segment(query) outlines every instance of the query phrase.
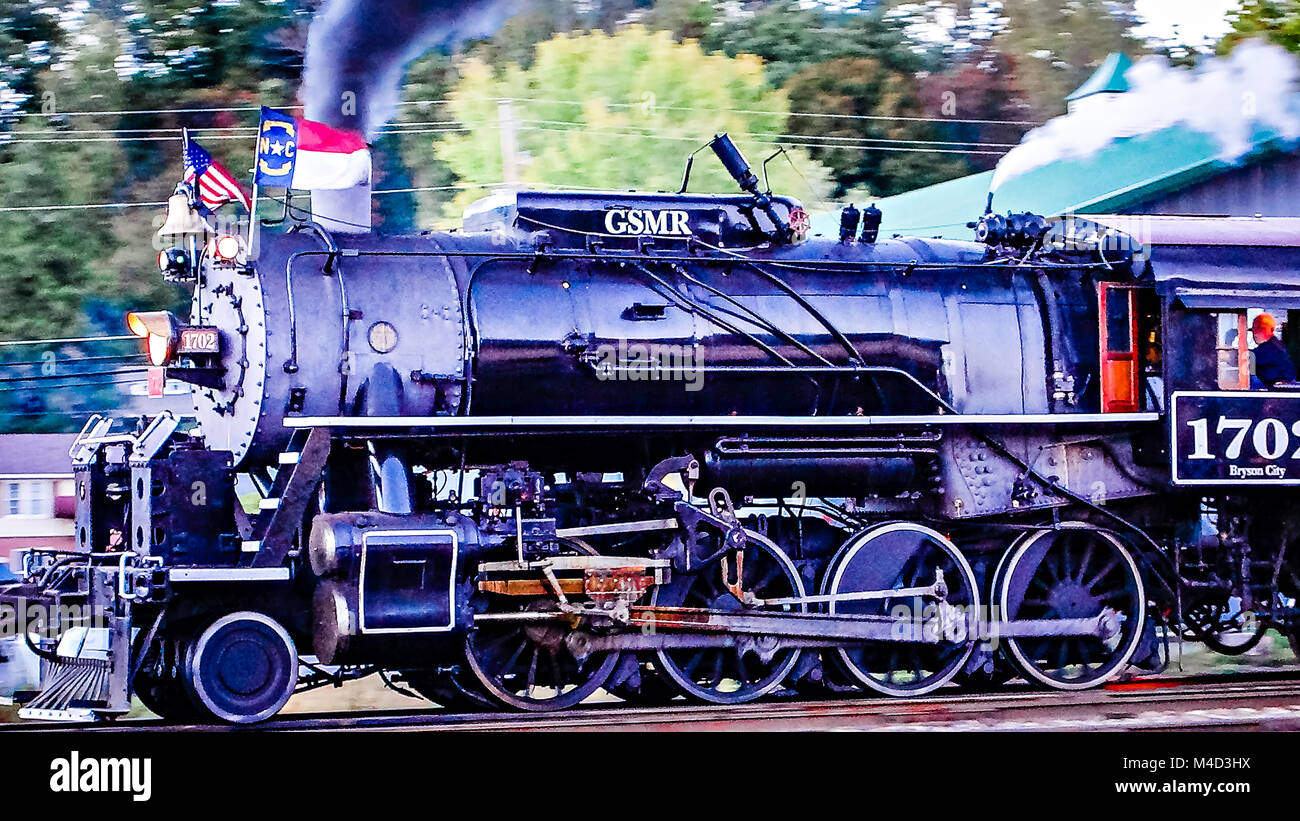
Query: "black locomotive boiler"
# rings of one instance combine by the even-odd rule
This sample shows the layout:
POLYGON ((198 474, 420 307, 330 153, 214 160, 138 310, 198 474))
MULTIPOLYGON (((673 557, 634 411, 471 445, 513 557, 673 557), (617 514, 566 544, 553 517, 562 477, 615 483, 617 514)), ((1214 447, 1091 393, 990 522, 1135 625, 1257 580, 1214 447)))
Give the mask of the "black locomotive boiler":
POLYGON ((64 719, 121 715, 134 693, 160 715, 248 722, 273 716, 295 691, 375 673, 450 707, 568 708, 603 690, 628 700, 686 699, 727 704, 780 693, 855 689, 905 696, 978 679, 986 686, 1017 676, 1051 688, 1078 689, 1167 662, 1169 639, 1197 638, 1226 653, 1246 650, 1269 626, 1296 633, 1296 524, 1289 487, 1300 482, 1300 390, 1250 391, 1246 319, 1251 309, 1300 310, 1300 233, 1286 221, 1149 219, 1140 244, 1110 221, 985 214, 971 242, 878 235, 880 212, 845 208, 839 237, 809 237, 799 203, 766 192, 725 136, 712 145, 743 191, 737 195, 510 191, 470 208, 461 231, 404 236, 331 233, 309 220, 261 231, 252 254, 239 238, 202 236, 183 190, 162 232, 176 241, 159 259, 165 276, 194 284, 191 317, 137 313, 128 320, 167 377, 192 383, 195 419, 90 420, 74 447, 78 551, 25 553, 22 583, 0 589, 0 602, 63 614, 27 639, 45 660, 42 689, 25 695, 25 717, 64 719))

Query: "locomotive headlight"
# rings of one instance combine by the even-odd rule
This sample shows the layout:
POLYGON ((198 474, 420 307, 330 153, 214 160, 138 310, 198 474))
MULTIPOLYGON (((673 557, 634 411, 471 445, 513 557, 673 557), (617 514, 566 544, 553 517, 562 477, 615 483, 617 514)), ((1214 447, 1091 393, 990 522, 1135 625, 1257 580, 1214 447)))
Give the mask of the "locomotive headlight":
POLYGON ((163 366, 169 362, 175 350, 179 335, 180 322, 170 311, 157 312, 131 312, 127 314, 127 328, 135 336, 146 339, 149 358, 154 366, 163 366))
POLYGON ((134 335, 138 337, 143 338, 148 335, 148 330, 144 320, 140 314, 133 312, 127 314, 127 322, 128 330, 134 335))
POLYGON ((149 334, 147 346, 151 363, 156 366, 163 366, 169 361, 172 347, 170 338, 155 334, 149 334))
POLYGON ((208 247, 209 252, 217 261, 227 263, 236 263, 243 250, 243 245, 239 237, 234 235, 223 235, 212 240, 208 247))

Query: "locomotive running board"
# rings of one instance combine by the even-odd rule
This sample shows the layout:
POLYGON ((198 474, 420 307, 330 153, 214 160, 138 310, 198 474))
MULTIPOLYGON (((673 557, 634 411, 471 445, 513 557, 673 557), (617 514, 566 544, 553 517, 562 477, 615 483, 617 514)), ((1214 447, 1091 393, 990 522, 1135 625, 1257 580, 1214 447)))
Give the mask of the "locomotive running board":
POLYGON ((411 428, 447 429, 498 428, 571 428, 576 427, 615 428, 700 427, 834 427, 851 428, 893 425, 1003 425, 1155 422, 1161 419, 1161 414, 1152 412, 1112 413, 1032 414, 952 414, 841 416, 664 416, 636 415, 598 416, 431 416, 371 417, 336 416, 320 417, 285 417, 284 426, 291 428, 309 428, 316 427, 368 429, 411 428))

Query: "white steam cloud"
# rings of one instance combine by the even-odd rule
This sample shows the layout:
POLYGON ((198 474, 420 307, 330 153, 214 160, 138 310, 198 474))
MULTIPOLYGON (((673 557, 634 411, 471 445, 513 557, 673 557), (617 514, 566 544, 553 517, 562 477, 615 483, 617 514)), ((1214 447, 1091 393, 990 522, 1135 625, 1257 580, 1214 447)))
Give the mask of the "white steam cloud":
POLYGON ((1135 63, 1126 74, 1129 90, 1101 100, 1085 98, 1075 110, 1027 133, 1021 143, 999 161, 991 186, 994 192, 1007 180, 1056 161, 1089 157, 1117 140, 1153 133, 1176 125, 1210 135, 1221 145, 1219 160, 1235 164, 1254 147, 1257 135, 1263 130, 1285 141, 1300 140, 1300 99, 1296 94, 1300 68, 1297 58, 1275 44, 1253 40, 1242 43, 1226 57, 1205 58, 1195 69, 1172 68, 1163 57, 1151 55, 1135 63))

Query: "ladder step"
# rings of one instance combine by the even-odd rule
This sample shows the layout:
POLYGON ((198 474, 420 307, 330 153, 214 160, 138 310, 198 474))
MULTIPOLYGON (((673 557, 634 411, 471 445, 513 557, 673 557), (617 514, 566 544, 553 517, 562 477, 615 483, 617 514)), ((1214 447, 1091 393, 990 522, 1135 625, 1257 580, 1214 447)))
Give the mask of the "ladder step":
POLYGON ((280 499, 278 498, 264 498, 259 500, 259 510, 274 510, 279 507, 280 499))
POLYGON ((241 551, 245 553, 256 553, 260 551, 261 547, 261 540, 243 540, 241 543, 241 551))
POLYGON ((281 465, 296 465, 300 460, 301 454, 298 452, 294 452, 282 452, 278 454, 278 463, 281 465))

